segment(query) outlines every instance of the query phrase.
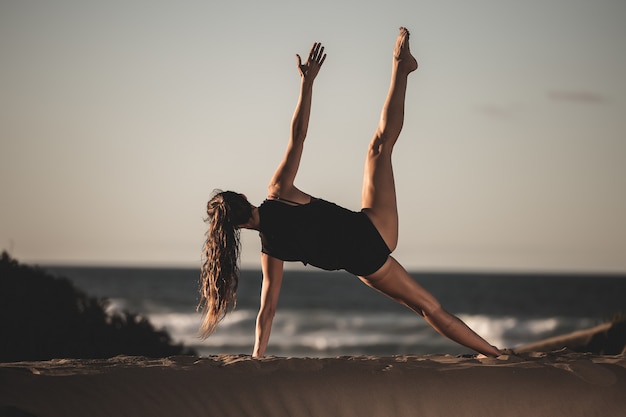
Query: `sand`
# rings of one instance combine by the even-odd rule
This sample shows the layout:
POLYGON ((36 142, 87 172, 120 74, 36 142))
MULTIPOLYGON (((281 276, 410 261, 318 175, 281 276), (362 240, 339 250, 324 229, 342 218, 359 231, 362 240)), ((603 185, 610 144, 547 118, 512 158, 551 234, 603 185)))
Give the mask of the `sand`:
POLYGON ((594 355, 562 350, 548 353, 531 352, 505 355, 498 358, 462 358, 446 355, 375 357, 344 357, 323 359, 270 357, 258 360, 247 356, 223 355, 204 357, 185 356, 156 359, 123 356, 98 360, 59 360, 0 364, 0 416, 221 416, 360 416, 626 416, 626 359, 624 355, 594 355))
POLYGON ((0 417, 182 416, 270 416, 274 417, 335 416, 482 416, 616 417, 626 415, 626 371, 625 324, 624 320, 517 348, 497 358, 459 357, 447 355, 408 355, 388 357, 364 356, 329 358, 272 358, 254 359, 246 355, 219 355, 206 357, 180 356, 158 359, 124 356, 107 359, 64 359, 35 362, 0 363, 0 417))

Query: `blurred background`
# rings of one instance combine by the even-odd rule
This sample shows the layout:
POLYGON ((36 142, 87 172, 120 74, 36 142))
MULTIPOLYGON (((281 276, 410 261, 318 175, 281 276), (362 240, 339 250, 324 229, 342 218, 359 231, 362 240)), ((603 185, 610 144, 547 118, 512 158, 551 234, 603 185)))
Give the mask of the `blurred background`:
MULTIPOLYGON (((1 1, 0 6, 0 247, 22 262, 44 265, 51 272, 65 275, 90 295, 110 298, 109 311, 133 310, 204 354, 251 351, 253 322, 258 304, 260 244, 256 233, 244 231, 240 303, 214 336, 202 344, 194 337, 200 316, 194 311, 206 202, 213 188, 235 189, 258 205, 265 197, 267 183, 283 154, 299 89, 295 53, 306 56, 313 41, 322 41, 329 55, 316 82, 310 129, 297 183, 305 192, 359 210, 363 159, 388 88, 392 49, 400 24, 412 30, 411 47, 421 66, 409 82, 404 129, 394 156, 401 228, 396 258, 451 309, 496 345, 509 346, 595 324, 624 311, 623 302, 610 297, 625 293, 621 278, 626 272, 626 49, 626 3, 619 1, 385 1, 284 1, 92 1, 1 1)), ((422 353, 459 351, 411 314, 342 273, 319 273, 296 264, 289 266, 269 354, 306 355, 422 353)))
MULTIPOLYGON (((365 148, 375 128, 388 87, 392 47, 400 24, 412 30, 411 47, 421 66, 409 82, 405 127, 394 156, 401 224, 400 244, 395 255, 408 269, 626 272, 626 100, 625 3, 618 1, 450 1, 329 1, 309 2, 274 0, 265 2, 56 0, 0 2, 0 53, 3 58, 0 81, 0 246, 24 262, 156 266, 197 266, 203 239, 206 201, 213 188, 236 189, 258 204, 266 197, 266 185, 284 151, 299 85, 295 53, 305 56, 314 40, 323 42, 329 55, 316 83, 310 131, 297 185, 312 194, 358 210, 365 148)), ((259 242, 255 233, 244 233, 244 267, 258 267, 259 242)))

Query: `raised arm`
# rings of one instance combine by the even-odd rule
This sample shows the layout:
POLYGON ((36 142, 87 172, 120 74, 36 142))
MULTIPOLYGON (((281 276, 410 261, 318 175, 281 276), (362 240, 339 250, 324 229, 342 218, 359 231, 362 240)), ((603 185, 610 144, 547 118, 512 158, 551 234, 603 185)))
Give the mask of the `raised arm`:
POLYGON ((263 281, 262 286, 260 308, 257 318, 255 336, 255 343, 253 353, 253 357, 263 357, 268 344, 273 320, 277 306, 283 275, 283 261, 262 253, 262 259, 263 281))
POLYGON ((291 134, 285 155, 276 170, 268 186, 268 194, 282 197, 293 201, 305 203, 309 201, 309 196, 295 187, 294 182, 299 166, 308 129, 312 98, 313 83, 326 57, 323 46, 319 43, 314 43, 309 54, 307 61, 303 64, 300 56, 296 55, 300 76, 300 92, 299 97, 291 124, 291 134))

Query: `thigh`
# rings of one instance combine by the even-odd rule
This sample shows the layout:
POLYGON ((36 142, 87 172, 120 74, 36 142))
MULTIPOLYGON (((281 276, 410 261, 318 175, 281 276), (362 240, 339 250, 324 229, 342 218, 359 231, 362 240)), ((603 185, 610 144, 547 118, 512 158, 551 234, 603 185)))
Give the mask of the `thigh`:
POLYGON ((371 141, 365 163, 362 193, 362 209, 368 216, 392 251, 396 248, 398 239, 398 216, 395 185, 391 156, 393 145, 385 143, 379 136, 375 136, 371 141))
POLYGON ((364 277, 359 277, 365 284, 413 310, 417 313, 423 316, 425 312, 429 312, 437 310, 440 306, 438 300, 428 291, 416 282, 400 264, 394 258, 390 256, 385 264, 378 271, 371 275, 364 277))

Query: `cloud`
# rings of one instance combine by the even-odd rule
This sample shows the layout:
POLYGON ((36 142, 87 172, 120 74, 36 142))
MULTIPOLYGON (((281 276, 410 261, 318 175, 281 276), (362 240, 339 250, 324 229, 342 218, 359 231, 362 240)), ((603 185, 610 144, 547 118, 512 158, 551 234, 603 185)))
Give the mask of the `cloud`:
POLYGON ((558 101, 563 101, 584 103, 597 104, 607 102, 606 98, 599 94, 593 92, 587 91, 575 91, 557 90, 552 91, 548 92, 548 97, 553 100, 558 101))

